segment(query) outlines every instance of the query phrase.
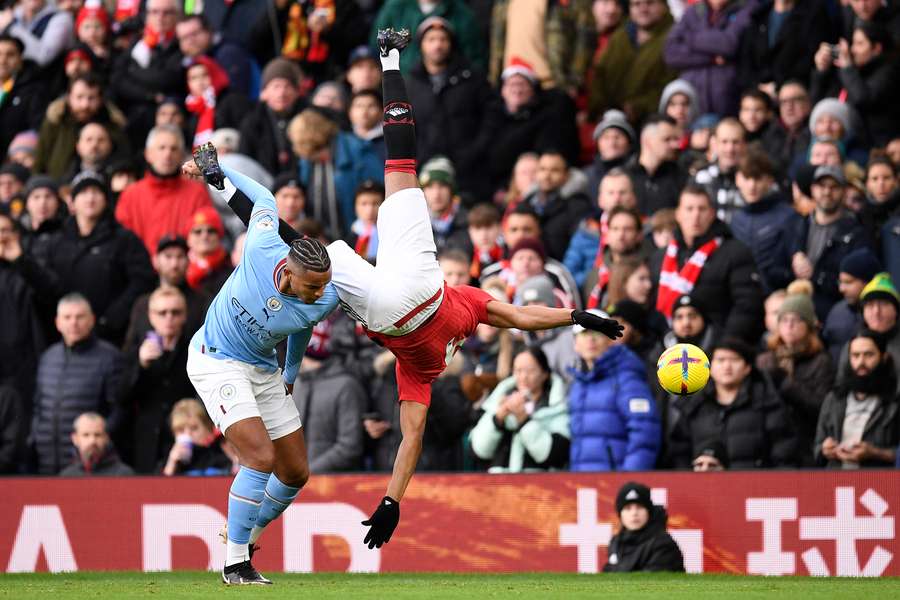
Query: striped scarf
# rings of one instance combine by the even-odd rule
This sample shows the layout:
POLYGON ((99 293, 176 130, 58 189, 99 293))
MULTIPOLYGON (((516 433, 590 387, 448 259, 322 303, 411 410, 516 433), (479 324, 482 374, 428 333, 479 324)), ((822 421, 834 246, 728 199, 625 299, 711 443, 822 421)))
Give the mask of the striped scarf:
POLYGON ((356 253, 370 262, 374 262, 377 255, 378 243, 378 235, 376 226, 372 223, 366 223, 357 218, 351 226, 351 231, 357 235, 357 239, 354 249, 356 253))
POLYGON ((707 260, 721 245, 723 241, 722 237, 717 237, 701 245, 679 271, 677 264, 678 248, 677 240, 673 238, 669 243, 662 263, 656 308, 661 313, 671 322, 674 303, 680 296, 691 293, 707 260))
POLYGON ((609 269, 604 263, 604 254, 607 243, 606 238, 608 231, 608 213, 604 211, 599 220, 599 225, 600 235, 598 249, 593 268, 597 269, 597 281, 590 293, 588 299, 588 308, 598 308, 604 291, 609 281, 609 269))
POLYGON ((482 268, 498 262, 503 259, 504 249, 500 244, 495 243, 494 245, 488 248, 481 248, 475 247, 473 253, 470 268, 470 278, 477 279, 481 276, 482 268))
POLYGON ((0 105, 2 105, 6 97, 12 89, 14 85, 14 78, 10 76, 0 87, 0 105))

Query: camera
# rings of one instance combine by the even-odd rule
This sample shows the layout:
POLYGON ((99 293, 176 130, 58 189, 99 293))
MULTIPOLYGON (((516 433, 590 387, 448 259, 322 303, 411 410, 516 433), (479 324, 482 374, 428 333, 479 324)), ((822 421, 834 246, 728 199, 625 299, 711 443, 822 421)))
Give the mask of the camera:
POLYGON ((834 60, 837 60, 839 56, 839 46, 835 44, 829 45, 831 58, 834 60))

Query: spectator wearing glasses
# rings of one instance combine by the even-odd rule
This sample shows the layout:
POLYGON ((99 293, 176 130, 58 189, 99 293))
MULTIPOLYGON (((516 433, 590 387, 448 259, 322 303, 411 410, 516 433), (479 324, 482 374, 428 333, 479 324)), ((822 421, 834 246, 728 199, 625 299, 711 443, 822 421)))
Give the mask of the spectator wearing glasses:
POLYGON ((795 156, 805 151, 810 144, 811 134, 807 126, 811 108, 811 102, 806 85, 798 80, 790 79, 780 86, 777 93, 778 115, 777 123, 764 135, 762 142, 763 147, 774 163, 780 165, 790 165, 795 156))
POLYGON ((126 379, 132 412, 129 421, 131 428, 120 444, 124 453, 131 458, 130 462, 138 473, 153 473, 174 441, 167 426, 168 416, 173 406, 179 399, 196 395, 186 373, 187 351, 192 331, 186 331, 187 304, 179 289, 169 286, 161 286, 150 295, 147 314, 151 327, 137 345, 125 349, 127 364, 126 379))

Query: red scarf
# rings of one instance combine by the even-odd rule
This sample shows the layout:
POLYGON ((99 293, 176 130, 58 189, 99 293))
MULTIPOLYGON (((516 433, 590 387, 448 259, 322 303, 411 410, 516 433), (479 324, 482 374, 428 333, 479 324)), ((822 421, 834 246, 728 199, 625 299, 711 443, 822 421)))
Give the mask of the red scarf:
POLYGON ((721 245, 723 241, 722 237, 717 237, 701 245, 679 271, 677 266, 678 242, 673 238, 667 247, 665 256, 662 263, 656 308, 671 321, 674 303, 680 296, 691 293, 707 260, 721 245))
POLYGON ((189 112, 199 115, 192 144, 193 149, 211 140, 215 124, 215 115, 216 99, 229 84, 229 79, 225 70, 214 60, 205 56, 197 56, 189 67, 199 64, 205 66, 211 80, 211 86, 205 90, 201 96, 188 95, 185 101, 185 106, 189 112))
POLYGON ((479 279, 483 268, 500 261, 503 257, 504 251, 503 247, 496 243, 490 247, 485 249, 476 247, 474 248, 471 266, 470 267, 470 277, 474 279, 479 279))
POLYGON ((594 264, 594 268, 597 269, 597 282, 591 291, 588 300, 588 308, 598 308, 604 291, 609 281, 609 269, 604 263, 604 255, 607 244, 606 238, 608 231, 608 213, 604 212, 601 216, 599 222, 600 238, 597 253, 594 264))
POLYGON ((376 226, 372 223, 364 223, 358 220, 353 224, 352 229, 357 235, 357 240, 354 249, 357 254, 367 260, 374 260, 377 252, 378 239, 376 226), (374 247, 370 249, 370 247, 374 242, 374 247))
POLYGON ((224 248, 220 246, 215 252, 208 256, 204 257, 191 256, 186 276, 186 280, 190 287, 194 289, 199 288, 205 278, 225 264, 228 259, 228 255, 224 248))
POLYGON ((169 43, 174 37, 174 29, 163 34, 156 31, 149 26, 145 26, 144 30, 143 39, 144 42, 150 50, 155 49, 158 45, 162 44, 164 45, 169 43))

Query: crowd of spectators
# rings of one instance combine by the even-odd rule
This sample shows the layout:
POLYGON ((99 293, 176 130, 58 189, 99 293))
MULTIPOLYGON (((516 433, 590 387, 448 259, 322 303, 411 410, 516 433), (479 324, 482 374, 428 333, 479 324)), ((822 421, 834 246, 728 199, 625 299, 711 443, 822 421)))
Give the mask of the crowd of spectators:
MULTIPOLYGON (((238 218, 179 172, 192 147, 213 140, 223 162, 271 188, 282 219, 306 235, 346 242, 372 262, 378 249, 377 213, 384 196, 381 70, 373 38, 380 27, 405 27, 415 34, 401 61, 416 119, 419 174, 445 279, 450 285, 475 284, 504 302, 605 311, 625 324, 625 338, 615 342, 578 327, 527 334, 480 325, 433 386, 420 470, 483 471, 813 468, 893 467, 900 442, 900 185, 900 2, 882 0, 17 0, 0 10, 0 473, 201 475, 231 472, 236 454, 209 421, 185 373, 187 346, 211 299, 241 259, 244 233, 238 218), (710 358, 711 382, 693 397, 671 396, 656 383, 656 361, 663 349, 679 341, 699 345, 710 358)), ((369 340, 355 322, 340 311, 316 327, 294 389, 314 473, 391 469, 400 436, 394 356, 369 340)), ((618 504, 647 505, 633 529, 663 524, 640 488, 618 504)))

